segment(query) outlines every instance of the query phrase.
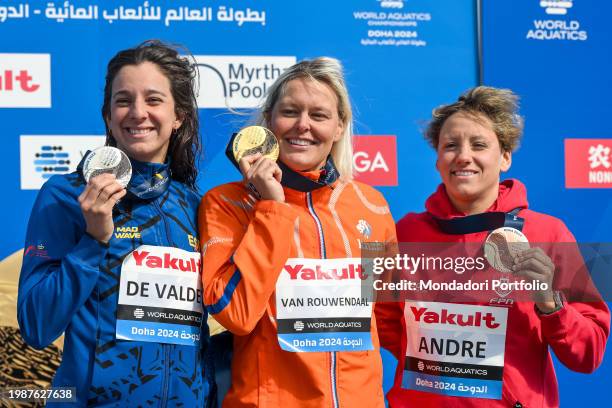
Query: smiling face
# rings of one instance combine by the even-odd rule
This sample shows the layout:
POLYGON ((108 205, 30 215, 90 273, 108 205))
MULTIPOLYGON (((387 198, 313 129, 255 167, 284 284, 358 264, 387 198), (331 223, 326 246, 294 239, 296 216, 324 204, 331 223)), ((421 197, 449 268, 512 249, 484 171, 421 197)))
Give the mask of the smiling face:
POLYGON ((436 165, 451 201, 457 209, 469 213, 477 213, 486 211, 497 198, 500 178, 500 173, 509 169, 511 164, 511 152, 502 152, 497 136, 493 130, 490 121, 483 115, 474 116, 459 112, 450 116, 444 123, 440 131, 439 140, 437 148, 437 160, 436 165))
POLYGON ((177 116, 175 110, 175 104, 171 91, 169 80, 154 63, 144 62, 138 65, 127 65, 120 69, 112 83, 110 113, 107 119, 107 124, 119 148, 129 156, 140 161, 161 163, 165 161, 172 132, 180 127, 183 122, 177 116))
POLYGON ((284 92, 271 110, 268 122, 271 130, 276 136, 279 142, 280 150, 280 160, 292 169, 299 171, 309 171, 319 169, 323 167, 334 143, 340 140, 343 130, 343 125, 339 117, 337 96, 329 86, 321 82, 303 78, 290 80, 286 85, 284 92))

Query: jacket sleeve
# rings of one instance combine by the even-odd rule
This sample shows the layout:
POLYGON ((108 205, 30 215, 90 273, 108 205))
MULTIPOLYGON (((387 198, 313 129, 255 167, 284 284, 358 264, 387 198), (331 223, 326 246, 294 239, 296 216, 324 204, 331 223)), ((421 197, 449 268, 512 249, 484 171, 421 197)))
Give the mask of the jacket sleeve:
POLYGON ((555 264, 560 266, 555 273, 555 281, 560 278, 558 283, 565 295, 570 297, 568 302, 564 302, 564 307, 558 311, 551 314, 538 314, 540 318, 543 336, 561 362, 570 369, 578 372, 589 373, 594 371, 602 362, 610 329, 610 313, 606 303, 602 301, 584 265, 584 261, 573 236, 563 223, 559 221, 557 242, 556 255, 554 256, 555 264))
POLYGON ((381 346, 386 349, 394 355, 396 359, 401 360, 402 348, 402 338, 404 337, 403 310, 404 302, 377 302, 374 309, 375 313, 378 335, 381 346))
POLYGON ((257 202, 251 207, 244 194, 236 194, 232 191, 223 190, 223 187, 235 187, 226 185, 211 191, 203 197, 199 211, 199 227, 202 243, 204 302, 208 311, 221 324, 234 334, 245 335, 252 331, 266 311, 269 300, 274 292, 277 279, 290 254, 292 240, 288 239, 292 235, 297 212, 287 204, 266 200, 257 202))
POLYGON ((570 369, 578 372, 587 373, 593 372, 602 362, 610 329, 610 312, 604 302, 583 303, 573 302, 567 302, 561 310, 548 315, 540 315, 543 336, 563 364, 570 369))
MULTIPOLYGON (((388 292, 384 293, 379 293, 378 297, 384 300, 376 303, 374 309, 378 334, 381 346, 389 351, 400 361, 402 352, 402 340, 405 336, 404 319, 403 312, 404 302, 402 298, 395 302, 389 301, 394 294, 388 292)), ((398 245, 394 222, 389 214, 390 222, 386 235, 386 250, 384 255, 387 257, 394 257, 398 250, 398 245)), ((380 275, 387 280, 393 275, 380 275)))
POLYGON ((33 207, 28 226, 22 267, 19 284, 17 314, 21 334, 26 342, 36 348, 43 348, 50 344, 65 331, 74 315, 90 296, 96 284, 99 273, 99 266, 106 252, 106 247, 85 233, 85 224, 76 197, 61 186, 60 178, 55 178, 47 182, 40 191, 33 207))

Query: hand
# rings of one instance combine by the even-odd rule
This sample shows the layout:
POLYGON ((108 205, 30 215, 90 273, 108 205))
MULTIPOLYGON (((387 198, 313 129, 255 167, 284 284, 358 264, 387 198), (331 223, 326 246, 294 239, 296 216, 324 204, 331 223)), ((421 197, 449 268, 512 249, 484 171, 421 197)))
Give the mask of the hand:
POLYGON ((554 276, 555 266, 551 259, 547 256, 540 247, 527 249, 515 256, 512 269, 516 275, 525 277, 531 281, 539 281, 548 285, 548 289, 534 293, 536 305, 540 311, 545 313, 553 311, 556 307, 553 295, 552 285, 554 276))
POLYGON ((247 186, 250 184, 253 185, 261 197, 261 199, 281 202, 285 201, 284 191, 280 182, 282 177, 282 172, 278 165, 273 161, 257 153, 258 154, 243 157, 238 164, 244 177, 244 181, 247 186))
POLYGON ((96 240, 103 243, 108 243, 114 230, 114 225, 112 215, 112 210, 117 201, 126 195, 126 189, 117 182, 115 176, 109 173, 105 173, 91 179, 82 193, 78 198, 86 224, 86 231, 96 240))

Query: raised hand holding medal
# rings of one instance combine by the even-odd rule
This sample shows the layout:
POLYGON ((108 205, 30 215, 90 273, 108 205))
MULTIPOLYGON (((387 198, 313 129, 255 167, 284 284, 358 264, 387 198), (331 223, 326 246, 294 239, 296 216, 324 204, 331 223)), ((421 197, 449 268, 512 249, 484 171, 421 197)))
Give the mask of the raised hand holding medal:
POLYGON ((109 173, 114 175, 118 183, 126 188, 132 176, 132 168, 129 159, 125 153, 116 147, 108 146, 103 146, 92 151, 87 154, 83 162, 83 168, 82 172, 84 178, 87 183, 93 178, 101 174, 109 173))
POLYGON ((256 198, 285 202, 284 192, 280 183, 283 173, 276 163, 280 151, 277 139, 271 131, 261 126, 251 126, 243 129, 232 136, 226 152, 237 165, 243 175, 245 184, 256 198))
POLYGON ((261 126, 250 126, 240 130, 232 139, 232 152, 236 161, 239 162, 244 157, 252 155, 259 154, 275 162, 278 158, 280 150, 279 145, 275 136, 269 129, 261 126))
POLYGON ((515 228, 506 227, 502 227, 496 229, 489 234, 485 241, 484 248, 484 254, 486 259, 493 268, 504 273, 512 273, 512 268, 514 264, 514 260, 517 255, 523 251, 530 248, 529 242, 523 233, 515 228))
POLYGON ((86 224, 86 232, 99 242, 106 243, 110 240, 114 229, 114 225, 112 217, 112 211, 115 204, 126 195, 126 189, 132 174, 130 161, 124 152, 114 147, 105 146, 88 153, 83 162, 82 173, 87 185, 78 199, 86 224))
POLYGON ((512 273, 518 278, 526 278, 529 282, 538 281, 546 284, 547 288, 534 293, 534 299, 539 310, 546 312, 554 310, 556 306, 552 289, 555 266, 550 258, 540 247, 531 247, 525 235, 517 229, 508 227, 502 227, 491 232, 485 241, 484 250, 485 258, 494 269, 504 273, 512 273))

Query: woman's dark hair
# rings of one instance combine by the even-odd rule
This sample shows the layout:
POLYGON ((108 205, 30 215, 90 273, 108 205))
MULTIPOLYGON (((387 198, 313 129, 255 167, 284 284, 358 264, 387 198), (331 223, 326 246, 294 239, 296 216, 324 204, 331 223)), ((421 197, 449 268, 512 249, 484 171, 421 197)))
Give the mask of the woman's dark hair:
POLYGON ((110 116, 112 85, 117 74, 124 66, 133 65, 138 65, 144 62, 150 62, 156 64, 169 81, 171 91, 175 104, 175 114, 183 121, 181 127, 172 133, 167 155, 170 159, 170 167, 172 178, 195 188, 197 173, 196 160, 201 152, 198 112, 195 90, 195 84, 197 73, 197 67, 186 57, 181 57, 177 49, 158 40, 148 40, 135 47, 118 52, 108 63, 104 91, 104 100, 101 113, 106 127, 106 144, 110 146, 116 146, 116 142, 108 126, 107 120, 110 116))

